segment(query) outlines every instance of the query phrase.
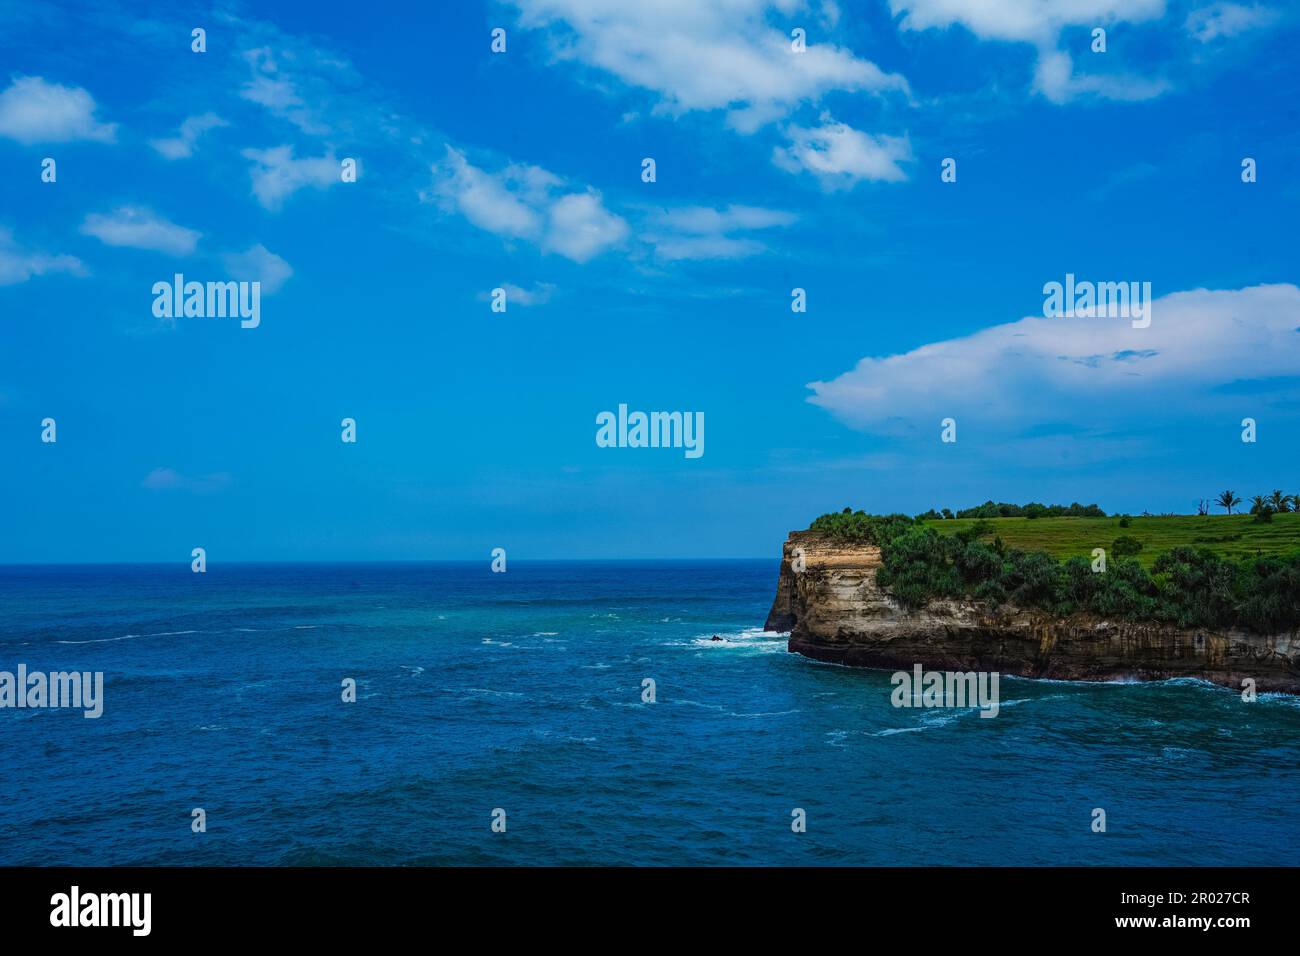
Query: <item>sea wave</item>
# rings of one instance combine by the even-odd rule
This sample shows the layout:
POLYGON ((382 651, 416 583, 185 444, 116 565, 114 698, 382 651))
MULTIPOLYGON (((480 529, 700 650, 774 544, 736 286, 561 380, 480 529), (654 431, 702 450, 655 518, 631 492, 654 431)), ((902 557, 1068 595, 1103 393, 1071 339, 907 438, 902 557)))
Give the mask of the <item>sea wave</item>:
POLYGON ((666 641, 660 646, 700 648, 704 647, 719 648, 746 649, 763 653, 774 653, 786 650, 788 634, 766 630, 760 627, 746 627, 739 630, 717 632, 699 635, 686 641, 666 641))
POLYGON ((151 634, 129 634, 118 637, 97 639, 91 639, 78 641, 74 640, 59 640, 54 643, 69 645, 78 645, 113 642, 128 640, 144 637, 173 636, 201 633, 197 630, 180 630, 182 631, 159 632, 151 634))

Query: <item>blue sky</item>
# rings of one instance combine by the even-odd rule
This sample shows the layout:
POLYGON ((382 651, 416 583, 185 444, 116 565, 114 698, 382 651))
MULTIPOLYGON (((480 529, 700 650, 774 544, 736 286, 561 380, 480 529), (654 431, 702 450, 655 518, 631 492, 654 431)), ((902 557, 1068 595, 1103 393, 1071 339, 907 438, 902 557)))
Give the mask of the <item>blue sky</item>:
POLYGON ((775 557, 785 533, 827 510, 917 511, 994 500, 1094 501, 1111 511, 1186 511, 1221 490, 1299 492, 1300 304, 1295 229, 1300 201, 1295 14, 1282 5, 1099 0, 986 4, 972 0, 644 2, 522 0, 487 4, 385 4, 383 17, 325 3, 252 6, 0 3, 0 499, 0 562, 182 560, 201 545, 211 561, 484 558, 499 545, 514 558, 775 557), (1042 286, 1069 273, 1095 281, 1150 281, 1155 300, 1149 329, 1111 318, 1044 319, 1042 286), (180 272, 193 281, 261 281, 261 325, 220 318, 155 318, 151 286, 180 272), (704 412, 707 450, 597 448, 595 416, 618 408, 704 412), (940 442, 942 418, 957 419, 957 443, 940 442), (1258 441, 1240 441, 1242 418, 1258 420, 1258 441), (357 420, 358 442, 340 441, 342 418, 357 420), (507 312, 490 310, 491 289, 507 289, 507 312), (790 311, 792 288, 807 290, 807 312, 790 311), (41 442, 43 418, 57 420, 57 443, 41 442), (192 28, 206 29, 206 53, 191 52, 192 28), (1258 181, 1242 183, 1242 158, 1257 161, 1258 181), (506 53, 490 51, 492 29, 506 30, 506 53), (957 160, 957 182, 941 182, 943 159, 957 160), (642 182, 642 158, 655 158, 657 181, 642 182), (356 183, 338 174, 348 156, 360 166, 356 183), (44 158, 56 160, 56 182, 41 181, 44 158), (1106 30, 1106 52, 1091 52, 1096 26, 1106 30))

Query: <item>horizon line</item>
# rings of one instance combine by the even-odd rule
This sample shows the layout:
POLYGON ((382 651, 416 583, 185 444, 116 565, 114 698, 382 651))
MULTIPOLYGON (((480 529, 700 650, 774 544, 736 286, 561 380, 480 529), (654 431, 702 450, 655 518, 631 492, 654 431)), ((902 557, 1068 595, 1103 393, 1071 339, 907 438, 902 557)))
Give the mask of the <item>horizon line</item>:
MULTIPOLYGON (((217 566, 242 565, 353 565, 364 564, 385 565, 408 564, 491 564, 491 556, 484 558, 348 559, 250 559, 222 560, 217 566)), ((700 557, 650 556, 647 557, 531 558, 509 558, 510 564, 564 564, 661 561, 668 562, 706 562, 779 560, 774 557, 762 556, 700 557)), ((189 559, 182 561, 154 561, 132 560, 110 561, 0 561, 0 568, 35 567, 104 567, 137 566, 166 567, 174 565, 189 566, 189 559)))

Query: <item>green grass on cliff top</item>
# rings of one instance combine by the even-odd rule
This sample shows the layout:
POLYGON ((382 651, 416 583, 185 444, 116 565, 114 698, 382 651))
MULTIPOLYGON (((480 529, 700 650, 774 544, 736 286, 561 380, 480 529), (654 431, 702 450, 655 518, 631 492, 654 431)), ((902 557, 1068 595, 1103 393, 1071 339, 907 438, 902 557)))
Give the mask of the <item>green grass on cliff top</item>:
MULTIPOLYGON (((1131 517, 1129 528, 1120 527, 1120 517, 1092 518, 1065 517, 984 519, 992 528, 985 540, 998 536, 1009 546, 1025 550, 1044 550, 1061 560, 1075 555, 1090 559, 1092 550, 1100 546, 1110 552, 1113 541, 1119 536, 1130 536, 1142 542, 1144 548, 1135 558, 1149 569, 1159 554, 1180 546, 1209 549, 1223 556, 1237 558, 1258 555, 1286 555, 1300 550, 1300 513, 1276 514, 1271 522, 1256 522, 1252 515, 1171 516, 1131 517)), ((952 533, 975 524, 977 519, 927 520, 925 525, 943 533, 952 533)))

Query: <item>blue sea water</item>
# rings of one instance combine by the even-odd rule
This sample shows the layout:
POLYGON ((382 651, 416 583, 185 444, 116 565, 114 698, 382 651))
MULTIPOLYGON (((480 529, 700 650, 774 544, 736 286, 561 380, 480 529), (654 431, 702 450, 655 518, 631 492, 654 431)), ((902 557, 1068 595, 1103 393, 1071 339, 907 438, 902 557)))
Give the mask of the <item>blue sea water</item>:
POLYGON ((1248 705, 1235 692, 1190 681, 1088 685, 1003 678, 1001 715, 983 720, 976 711, 892 708, 890 674, 823 665, 786 652, 784 637, 760 630, 777 581, 775 561, 511 563, 505 575, 475 564, 213 565, 201 576, 185 566, 0 567, 0 669, 104 671, 104 713, 98 720, 67 710, 0 710, 0 864, 321 864, 1029 864, 1294 864, 1300 820, 1290 807, 1300 787, 1300 707, 1293 698, 1266 696, 1248 705), (206 810, 207 833, 191 833, 191 810, 206 810), (806 810, 807 833, 791 832, 792 809, 806 810), (1106 810, 1107 832, 1091 832, 1094 807, 1106 810), (356 703, 341 701, 344 677, 357 681, 356 703), (642 703, 643 679, 655 680, 656 703, 642 703), (495 808, 505 810, 506 833, 490 829, 495 808))

